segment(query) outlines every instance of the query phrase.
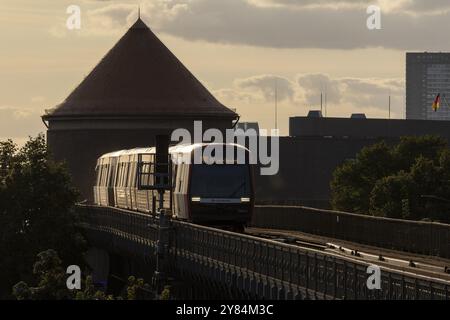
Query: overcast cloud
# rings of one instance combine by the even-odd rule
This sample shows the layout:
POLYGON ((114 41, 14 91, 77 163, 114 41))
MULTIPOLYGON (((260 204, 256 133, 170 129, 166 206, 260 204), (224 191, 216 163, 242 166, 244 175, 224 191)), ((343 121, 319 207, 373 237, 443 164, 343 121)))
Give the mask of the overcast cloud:
MULTIPOLYGON (((380 47, 403 50, 441 50, 450 49, 450 43, 447 39, 447 31, 450 27, 450 0, 381 0, 377 1, 359 0, 222 0, 153 0, 142 2, 141 11, 144 18, 155 31, 162 32, 188 40, 201 40, 210 42, 281 48, 308 48, 347 49, 380 47), (381 20, 382 30, 368 30, 366 26, 367 15, 366 10, 367 6, 374 3, 380 5, 382 12, 381 20)), ((91 28, 123 26, 132 22, 136 16, 136 5, 130 2, 102 1, 105 5, 101 8, 90 11, 91 28)))
POLYGON ((35 136, 40 132, 44 132, 45 126, 44 128, 40 118, 40 113, 34 108, 21 108, 10 106, 0 106, 0 141, 9 138, 19 139, 18 143, 22 144, 23 140, 29 135, 35 136))
POLYGON ((213 93, 221 100, 235 104, 264 103, 274 103, 275 84, 276 82, 278 90, 278 100, 280 103, 287 102, 297 106, 320 106, 320 95, 322 91, 324 100, 326 95, 327 103, 351 109, 355 112, 359 110, 367 110, 371 109, 386 110, 388 96, 391 95, 392 102, 397 105, 401 104, 404 96, 404 81, 400 79, 354 78, 333 78, 326 74, 298 74, 295 79, 289 79, 278 76, 270 75, 261 75, 235 80, 233 88, 217 90, 213 93))

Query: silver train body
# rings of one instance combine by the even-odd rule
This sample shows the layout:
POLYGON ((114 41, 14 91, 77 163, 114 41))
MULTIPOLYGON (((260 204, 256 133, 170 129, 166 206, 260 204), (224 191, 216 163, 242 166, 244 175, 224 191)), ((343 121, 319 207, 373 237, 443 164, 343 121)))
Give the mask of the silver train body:
MULTIPOLYGON (((248 149, 238 145, 230 144, 195 144, 191 145, 179 145, 169 148, 171 172, 171 189, 164 193, 163 207, 171 210, 173 218, 200 224, 223 226, 241 227, 247 224, 251 220, 254 204, 254 190, 252 165, 247 164, 238 164, 236 160, 239 151, 246 154, 246 160, 250 157, 248 149), (198 149, 204 150, 209 145, 220 145, 226 154, 225 148, 234 148, 233 160, 225 162, 230 164, 194 164, 194 152, 198 149), (182 160, 187 158, 192 159, 187 163, 182 160)), ((138 148, 130 150, 124 150, 105 154, 98 159, 96 169, 96 180, 94 188, 94 201, 96 205, 116 207, 155 215, 158 207, 158 190, 142 189, 142 184, 152 185, 151 174, 155 169, 155 148, 138 148), (145 178, 138 178, 141 173, 146 174, 145 178)))

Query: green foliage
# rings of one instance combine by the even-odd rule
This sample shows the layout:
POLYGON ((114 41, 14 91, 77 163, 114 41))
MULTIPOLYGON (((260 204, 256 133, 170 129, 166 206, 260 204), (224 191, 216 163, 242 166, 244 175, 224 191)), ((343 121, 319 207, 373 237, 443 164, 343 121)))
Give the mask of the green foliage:
POLYGON ((106 295, 103 291, 97 290, 95 288, 91 276, 87 276, 85 280, 83 281, 82 282, 82 290, 76 292, 75 299, 76 300, 121 300, 121 297, 115 298, 111 295, 106 295))
POLYGON ((151 287, 147 284, 145 283, 143 279, 137 279, 133 276, 130 276, 128 279, 127 296, 127 300, 144 300, 148 298, 149 294, 151 294, 151 287))
POLYGON ((404 201, 410 199, 411 197, 410 193, 413 188, 414 183, 410 175, 401 170, 398 174, 384 177, 377 181, 371 193, 370 200, 370 213, 377 216, 381 216, 393 218, 401 218, 406 219, 410 218, 410 205, 409 201, 404 201))
MULTIPOLYGON (((38 285, 35 287, 30 287, 26 282, 22 281, 13 286, 12 292, 14 297, 18 300, 117 300, 123 300, 123 298, 105 294, 105 292, 96 289, 91 276, 89 275, 82 281, 81 290, 68 290, 66 283, 68 276, 63 267, 62 262, 55 251, 50 249, 38 254, 38 258, 33 267, 34 280, 38 285)), ((153 298, 150 286, 141 279, 140 280, 130 275, 126 289, 127 295, 127 300, 144 300, 151 296, 153 298)))
POLYGON ((333 192, 332 202, 334 207, 341 209, 351 208, 354 213, 368 213, 370 204, 368 196, 376 182, 382 177, 387 175, 394 170, 394 161, 392 153, 389 147, 385 142, 381 142, 370 147, 363 149, 357 156, 355 160, 350 160, 346 162, 340 167, 336 169, 331 185, 333 192))
POLYGON ((162 291, 160 296, 160 300, 170 300, 170 288, 169 286, 165 286, 163 291, 162 291))
POLYGON ((384 141, 362 149, 355 159, 347 161, 335 170, 331 183, 332 197, 332 205, 334 209, 348 211, 356 213, 404 219, 427 219, 450 222, 450 207, 449 203, 450 185, 450 150, 445 139, 435 136, 424 136, 420 137, 402 137, 397 145, 389 146, 384 141))
POLYGON ((78 195, 76 191, 72 188, 70 178, 63 164, 53 161, 48 153, 44 136, 40 134, 37 138, 32 138, 20 149, 10 140, 0 143, 0 257, 0 298, 9 298, 11 286, 21 280, 28 282, 33 278, 32 267, 35 258, 38 253, 51 248, 59 252, 64 265, 83 264, 82 254, 85 246, 83 238, 76 229, 76 217, 73 208, 78 195))
POLYGON ((28 284, 22 281, 17 284, 13 287, 13 295, 19 300, 33 299, 34 300, 54 300, 71 299, 73 296, 73 292, 67 289, 66 282, 67 276, 62 266, 62 262, 55 251, 50 249, 50 250, 45 251, 38 254, 38 259, 34 265, 33 269, 33 273, 38 279, 38 283, 36 287, 29 287, 28 284))

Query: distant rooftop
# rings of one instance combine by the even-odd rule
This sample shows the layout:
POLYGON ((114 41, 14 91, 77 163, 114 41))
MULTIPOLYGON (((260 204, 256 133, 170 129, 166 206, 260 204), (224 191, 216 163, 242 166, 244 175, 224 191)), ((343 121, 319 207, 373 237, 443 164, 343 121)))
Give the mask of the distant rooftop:
POLYGON ((347 118, 318 117, 302 116, 289 118, 289 135, 296 137, 318 137, 371 138, 396 138, 402 136, 414 136, 430 134, 442 136, 450 140, 450 121, 422 120, 386 119, 368 119, 362 114, 355 114, 347 118))

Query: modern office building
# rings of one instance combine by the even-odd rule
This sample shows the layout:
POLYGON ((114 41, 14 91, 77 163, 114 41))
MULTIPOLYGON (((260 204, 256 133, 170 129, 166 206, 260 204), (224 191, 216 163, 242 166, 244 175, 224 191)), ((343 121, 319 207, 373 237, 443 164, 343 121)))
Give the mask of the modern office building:
POLYGON ((424 52, 420 53, 406 53, 406 119, 441 120, 450 120, 450 107, 448 103, 450 99, 450 53, 433 53, 424 52), (434 100, 439 93, 441 98, 440 108, 435 112, 432 107, 434 100))

